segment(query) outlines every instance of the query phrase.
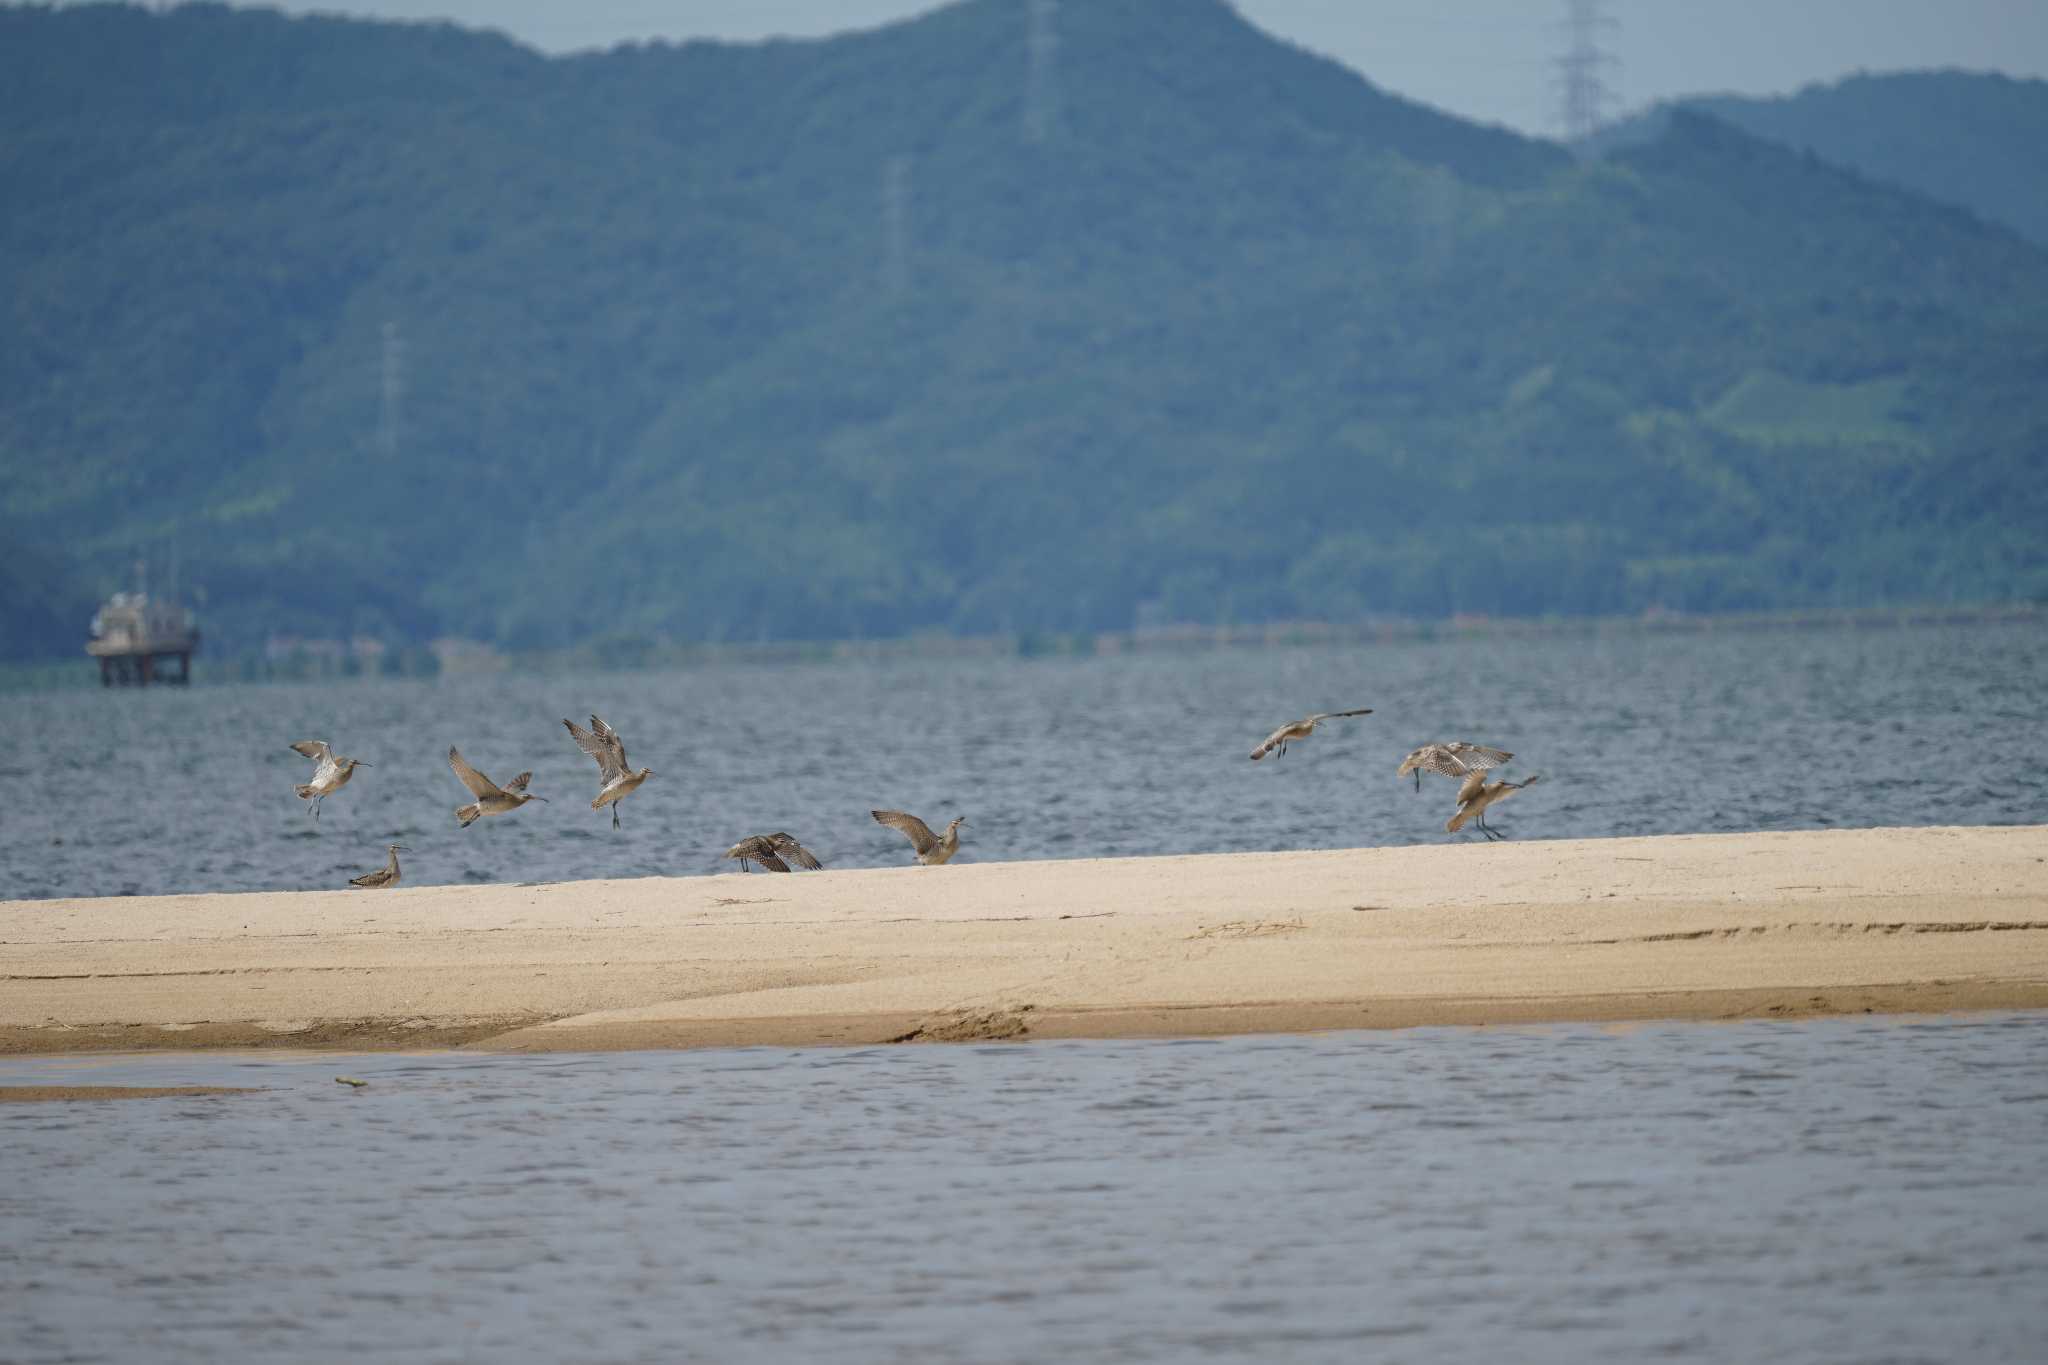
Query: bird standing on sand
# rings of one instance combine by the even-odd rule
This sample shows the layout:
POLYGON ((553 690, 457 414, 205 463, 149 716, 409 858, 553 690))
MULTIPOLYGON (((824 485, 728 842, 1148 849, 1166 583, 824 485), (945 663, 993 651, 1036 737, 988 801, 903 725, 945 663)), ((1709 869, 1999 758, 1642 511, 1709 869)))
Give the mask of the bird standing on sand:
MULTIPOLYGON (((1472 776, 1503 765, 1512 759, 1513 755, 1505 751, 1458 741, 1425 744, 1409 754, 1398 768, 1397 776, 1414 774, 1416 789, 1420 790, 1420 775, 1425 770, 1458 779, 1463 783, 1472 776)), ((1459 800, 1465 799, 1467 793, 1462 785, 1459 800)))
POLYGON ((313 803, 310 808, 317 822, 324 798, 347 784, 357 766, 373 766, 353 758, 337 758, 326 741, 305 740, 291 744, 289 748, 316 762, 312 782, 294 787, 296 796, 313 803))
POLYGON ((400 869, 397 852, 411 850, 404 846, 392 844, 388 846, 388 861, 386 867, 350 879, 350 885, 365 889, 382 889, 394 887, 400 882, 400 869))
POLYGON ((465 761, 455 746, 450 747, 447 758, 454 774, 478 800, 454 810, 462 828, 467 827, 482 816, 506 813, 532 800, 548 801, 526 791, 532 775, 530 771, 521 773, 501 788, 465 761))
POLYGON ((1470 820, 1490 841, 1507 837, 1486 823, 1483 813, 1490 805, 1540 780, 1542 774, 1536 774, 1521 782, 1502 781, 1486 783, 1482 772, 1474 772, 1461 787, 1458 810, 1446 823, 1446 832, 1456 833, 1470 820))
POLYGON ((959 846, 958 828, 966 822, 964 817, 956 817, 949 824, 942 840, 921 819, 903 812, 888 810, 872 810, 871 815, 877 822, 899 830, 912 842, 918 864, 928 866, 943 865, 957 853, 959 846))
POLYGON ((1328 713, 1317 713, 1278 728, 1249 754, 1250 760, 1257 761, 1270 752, 1286 753, 1289 742, 1308 738, 1322 722, 1331 719, 1372 714, 1371 708, 1328 713))
POLYGON ((738 860, 742 870, 748 870, 750 862, 758 862, 765 869, 772 872, 789 872, 791 861, 808 870, 818 870, 824 865, 785 831, 771 834, 752 836, 737 843, 724 854, 724 858, 738 860))
POLYGON ((645 766, 636 773, 628 770, 622 739, 600 718, 592 713, 590 730, 586 731, 565 718, 563 723, 579 747, 599 764, 602 789, 591 803, 594 810, 611 804, 613 828, 620 827, 618 802, 638 788, 653 772, 645 766))

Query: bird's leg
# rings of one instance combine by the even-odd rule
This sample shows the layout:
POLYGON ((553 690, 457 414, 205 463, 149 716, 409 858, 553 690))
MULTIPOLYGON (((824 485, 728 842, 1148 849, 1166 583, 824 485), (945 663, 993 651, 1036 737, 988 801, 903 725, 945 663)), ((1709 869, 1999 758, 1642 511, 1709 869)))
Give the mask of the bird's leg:
POLYGON ((620 819, 618 802, 614 802, 612 806, 613 816, 613 827, 616 829, 620 827, 620 819))
POLYGON ((313 805, 313 814, 316 822, 319 820, 321 807, 324 802, 324 795, 315 798, 313 805))
POLYGON ((1420 769, 1414 770, 1414 780, 1415 790, 1419 795, 1420 785, 1420 769))

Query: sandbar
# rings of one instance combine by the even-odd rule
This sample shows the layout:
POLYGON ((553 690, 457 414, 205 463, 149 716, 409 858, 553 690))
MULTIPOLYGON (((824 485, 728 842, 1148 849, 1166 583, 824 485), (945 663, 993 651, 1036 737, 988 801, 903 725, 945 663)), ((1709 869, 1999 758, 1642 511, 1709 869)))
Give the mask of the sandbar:
POLYGON ((530 1051, 1200 1035, 1428 1025, 1745 1018, 2048 1007, 2048 826, 1778 832, 1005 863, 530 884, 0 902, 0 1053, 263 1047, 530 1051))

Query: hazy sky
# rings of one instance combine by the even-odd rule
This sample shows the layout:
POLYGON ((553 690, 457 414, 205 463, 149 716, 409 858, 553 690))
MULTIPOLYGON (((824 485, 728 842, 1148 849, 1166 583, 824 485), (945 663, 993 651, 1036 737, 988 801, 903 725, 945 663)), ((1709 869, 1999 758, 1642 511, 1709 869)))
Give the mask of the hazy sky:
MULTIPOLYGON (((2048 77, 2048 0, 1607 0, 1603 46, 1619 59, 1609 80, 1629 108, 1673 95, 1710 92, 1780 93, 1856 71, 1952 66, 2048 77)), ((1552 60, 1567 46, 1563 0, 1235 0, 1241 13, 1277 35, 1345 61, 1385 88, 1469 117, 1548 134, 1559 129, 1552 60)), ((936 7, 930 0, 343 0, 325 3, 285 0, 283 8, 410 18, 447 18, 467 26, 496 28, 542 50, 559 52, 645 38, 754 39, 776 34, 815 35, 881 23, 936 7)), ((1060 0, 1068 6, 1117 0, 1060 0)))

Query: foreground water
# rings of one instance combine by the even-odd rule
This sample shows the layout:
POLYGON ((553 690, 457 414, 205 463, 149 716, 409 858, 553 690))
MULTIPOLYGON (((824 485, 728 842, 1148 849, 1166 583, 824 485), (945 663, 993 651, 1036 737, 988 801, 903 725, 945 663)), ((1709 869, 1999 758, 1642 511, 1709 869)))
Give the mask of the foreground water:
POLYGON ((873 806, 902 807, 938 824, 967 815, 963 860, 1345 847, 1444 840, 1450 785, 1432 777, 1419 795, 1393 775, 1401 756, 1423 741, 1459 737, 1517 753, 1510 775, 1544 779, 1491 816, 1515 837, 1572 837, 1882 825, 2034 823, 2048 818, 2048 772, 2037 762, 2048 721, 2039 680, 2048 676, 2048 628, 2036 623, 1239 650, 1171 656, 740 667, 665 673, 485 678, 14 695, 0 742, 0 898, 335 887, 381 863, 386 842, 409 844, 408 882, 527 881, 732 870, 717 855, 747 833, 789 829, 835 868, 906 862, 907 843, 867 818, 873 806), (596 710, 625 734, 629 760, 657 775, 624 805, 622 830, 588 807, 598 776, 560 725, 596 710), (469 799, 444 762, 449 745, 501 782, 530 767, 534 791, 552 799, 460 830, 451 810, 469 799), (311 736, 371 763, 311 821, 291 790, 311 769, 287 744, 311 736), (1283 757, 1248 763, 1247 751, 1274 726, 1310 711, 1357 706, 1376 714, 1333 724, 1283 757))
POLYGON ((890 1360, 894 1361, 1497 1360, 2037 1361, 2048 1330, 2048 1188, 2037 1170, 2048 1128, 2048 1016, 1381 1033, 1204 1041, 545 1056, 198 1057, 0 1061, 0 1082, 259 1085, 255 1095, 0 1107, 0 1357, 10 1361, 890 1360))

